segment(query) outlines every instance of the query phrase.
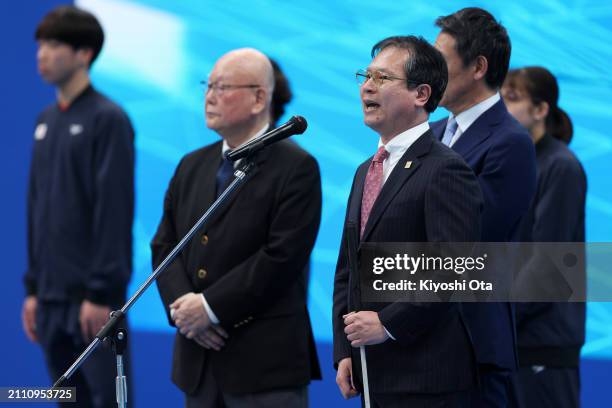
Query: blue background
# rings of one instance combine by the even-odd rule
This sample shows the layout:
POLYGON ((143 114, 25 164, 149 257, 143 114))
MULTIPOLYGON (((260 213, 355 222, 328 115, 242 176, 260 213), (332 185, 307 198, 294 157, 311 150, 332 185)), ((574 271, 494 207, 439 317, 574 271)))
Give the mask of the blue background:
MULTIPOLYGON (((143 1, 89 0, 76 2, 99 16, 107 36, 104 49, 92 70, 93 83, 127 109, 137 131, 136 216, 134 227, 134 269, 131 292, 151 273, 149 243, 161 215, 163 194, 174 168, 184 154, 219 138, 205 127, 203 115, 203 92, 198 83, 207 76, 217 58, 233 48, 252 46, 277 59, 291 82, 294 96, 286 115, 301 114, 309 120, 308 132, 294 139, 318 159, 322 173, 324 201, 322 225, 312 259, 309 306, 325 378, 311 387, 312 406, 333 405, 340 402, 331 365, 331 298, 335 263, 346 202, 355 168, 376 149, 377 136, 363 125, 354 71, 368 65, 370 47, 378 40, 394 34, 419 34, 433 42, 438 31, 433 22, 437 16, 448 14, 468 4, 436 1, 319 1, 299 2, 265 1, 143 1)), ((612 195, 609 178, 612 138, 605 130, 610 128, 612 112, 608 101, 612 85, 608 75, 611 56, 612 5, 535 0, 499 5, 491 1, 471 3, 488 9, 507 27, 513 44, 511 66, 544 65, 557 75, 561 89, 560 106, 570 114, 576 130, 572 147, 584 165, 590 182, 587 203, 587 237, 589 241, 611 241, 612 195)), ((3 158, 1 165, 5 233, 0 237, 6 263, 2 296, 5 330, 2 340, 0 386, 48 384, 39 348, 27 342, 20 325, 20 311, 23 294, 21 279, 25 266, 25 194, 35 114, 54 99, 53 90, 36 75, 34 31, 37 22, 58 1, 37 1, 30 4, 11 4, 3 14, 1 27, 5 50, 2 67, 2 120, 6 130, 2 136, 3 158)), ((134 389, 137 406, 176 406, 182 404, 181 395, 169 381, 172 337, 155 288, 145 295, 130 313, 135 364, 134 389)), ((612 372, 612 307, 604 303, 588 304, 588 339, 583 351, 583 400, 586 406, 612 405, 603 382, 612 372)), ((441 108, 432 115, 433 120, 447 114, 441 108)), ((604 270, 600 283, 611 284, 604 270)))

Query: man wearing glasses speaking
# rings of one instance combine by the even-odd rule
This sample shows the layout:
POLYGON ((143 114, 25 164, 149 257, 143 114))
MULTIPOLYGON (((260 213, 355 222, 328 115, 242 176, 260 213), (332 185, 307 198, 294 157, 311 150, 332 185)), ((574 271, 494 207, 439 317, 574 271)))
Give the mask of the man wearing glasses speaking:
MULTIPOLYGON (((307 386, 312 378, 321 378, 306 306, 306 286, 305 269, 318 231, 321 209, 321 193, 319 169, 314 158, 290 141, 281 141, 261 151, 253 160, 257 167, 216 217, 210 221, 197 239, 192 240, 158 280, 158 288, 171 325, 176 327, 172 380, 186 395, 186 407, 307 407, 307 386)), ((152 243, 153 262, 156 267, 231 181, 235 167, 223 154, 268 131, 274 80, 272 65, 265 55, 253 49, 240 49, 228 53, 217 61, 208 79, 205 100, 206 126, 219 134, 223 140, 187 154, 179 164, 167 190, 162 219, 152 243)))
POLYGON ((419 407, 428 406, 469 407, 470 392, 476 385, 474 353, 461 314, 461 305, 456 303, 365 303, 360 300, 357 271, 349 267, 349 259, 359 259, 360 242, 474 242, 480 239, 481 194, 475 175, 459 155, 437 141, 429 128, 428 118, 442 97, 448 80, 447 67, 442 55, 422 38, 411 36, 386 38, 372 48, 373 59, 367 70, 357 72, 365 124, 380 135, 377 153, 358 168, 352 186, 335 277, 333 314, 334 332, 334 361, 338 368, 337 383, 344 398, 356 396, 362 389, 360 347, 365 346, 371 406, 390 407, 419 407))

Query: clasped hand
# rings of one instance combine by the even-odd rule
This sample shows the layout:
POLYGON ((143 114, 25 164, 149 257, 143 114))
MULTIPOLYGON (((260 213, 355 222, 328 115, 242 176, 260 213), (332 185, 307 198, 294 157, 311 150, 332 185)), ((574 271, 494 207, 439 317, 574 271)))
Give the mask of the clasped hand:
POLYGON ((204 348, 219 351, 225 345, 225 341, 228 337, 227 332, 219 325, 212 324, 208 315, 204 307, 202 295, 191 292, 184 295, 175 300, 170 306, 174 323, 181 333, 186 337, 195 341, 204 348))

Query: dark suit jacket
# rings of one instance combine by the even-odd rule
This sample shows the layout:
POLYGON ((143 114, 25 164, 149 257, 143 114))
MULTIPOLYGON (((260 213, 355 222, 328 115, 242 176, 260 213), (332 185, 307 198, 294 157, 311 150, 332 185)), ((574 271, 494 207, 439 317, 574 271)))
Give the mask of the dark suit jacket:
MULTIPOLYGON (((536 144, 537 172, 537 189, 531 207, 521 223, 521 228, 532 234, 533 242, 585 242, 585 205, 587 186, 587 180, 581 164, 565 144, 548 134, 536 144)), ((520 366, 542 365, 554 367, 578 367, 580 350, 585 340, 585 303, 555 303, 517 303, 517 329, 520 366)), ((555 267, 541 258, 535 267, 541 269, 555 267)))
MULTIPOLYGON (((319 228, 321 208, 320 173, 315 159, 292 142, 282 141, 261 152, 255 160, 258 166, 221 213, 207 224, 158 279, 158 287, 165 309, 176 299, 187 292, 203 292, 208 303, 230 336, 221 352, 207 350, 176 332, 172 380, 186 393, 193 392, 199 383, 205 362, 213 365, 213 372, 223 392, 249 393, 282 387, 305 385, 313 378, 321 378, 306 305, 306 288, 305 269, 319 228)), ((216 173, 221 161, 221 141, 186 155, 179 164, 166 192, 163 217, 152 243, 153 265, 157 266, 214 200, 216 173)))
MULTIPOLYGON (((359 230, 361 203, 365 179, 371 158, 359 167, 355 176, 348 204, 345 224, 335 278, 333 315, 334 331, 334 362, 353 356, 353 372, 360 382, 359 350, 351 347, 345 336, 342 315, 353 310, 376 310, 384 326, 397 339, 366 347, 371 392, 379 393, 443 393, 469 389, 475 382, 475 366, 472 346, 457 303, 409 303, 405 302, 360 304, 357 271, 349 269, 348 258, 358 259, 360 249, 359 230)), ((373 207, 361 242, 473 242, 480 237, 480 214, 482 202, 481 194, 474 174, 460 157, 433 138, 433 134, 429 131, 416 140, 397 164, 384 185, 373 207), (409 169, 405 168, 406 161, 413 161, 409 169)))
MULTIPOLYGON (((529 207, 536 186, 535 153, 533 144, 526 131, 508 112, 503 101, 499 101, 479 117, 467 130, 451 148, 461 155, 474 171, 478 179, 484 200, 484 207, 482 217, 482 242, 501 242, 527 240, 529 237, 519 237, 519 223, 529 207)), ((513 369, 517 367, 516 348, 516 337, 513 308, 509 303, 465 304, 464 311, 476 348, 478 362, 482 364, 491 364, 504 369, 513 369)), ((432 130, 438 139, 443 137, 447 118, 431 124, 432 130)), ((508 273, 512 273, 514 268, 510 267, 508 273)))

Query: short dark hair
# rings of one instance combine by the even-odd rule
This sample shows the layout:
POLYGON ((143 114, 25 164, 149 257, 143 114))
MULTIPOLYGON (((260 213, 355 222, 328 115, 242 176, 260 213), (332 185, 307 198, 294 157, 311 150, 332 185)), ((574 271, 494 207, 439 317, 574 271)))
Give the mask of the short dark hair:
POLYGON ((424 37, 411 36, 393 36, 382 40, 373 46, 371 53, 373 58, 384 49, 388 47, 394 47, 407 50, 409 55, 405 64, 404 69, 407 80, 406 84, 409 89, 413 89, 422 84, 426 84, 430 86, 431 90, 431 95, 425 106, 425 110, 429 113, 433 112, 437 107, 445 91, 448 80, 448 74, 447 65, 442 54, 424 39, 424 37))
POLYGON ((468 66, 476 60, 478 56, 483 56, 488 61, 488 68, 485 79, 488 86, 493 89, 497 89, 501 87, 508 71, 511 51, 511 43, 506 30, 489 12, 480 8, 465 8, 447 16, 440 16, 435 23, 443 32, 452 36, 456 42, 456 50, 463 62, 464 66, 468 66))
POLYGON ((275 128, 279 120, 285 112, 285 106, 292 100, 293 96, 289 82, 279 64, 273 59, 269 57, 270 62, 273 68, 275 83, 271 101, 271 125, 275 128))
POLYGON ((558 106, 559 90, 557 80, 553 74, 544 67, 533 66, 510 70, 504 85, 511 89, 518 91, 524 91, 531 100, 533 104, 537 105, 543 102, 547 103, 549 107, 549 111, 545 121, 546 132, 555 138, 560 140, 567 144, 571 142, 573 134, 573 126, 570 118, 565 111, 558 106))
POLYGON ((66 5, 57 7, 47 14, 38 25, 35 34, 35 40, 56 40, 67 44, 75 49, 90 48, 94 52, 91 60, 90 65, 95 61, 101 51, 104 40, 104 32, 99 22, 94 15, 86 11, 70 5, 66 5))

